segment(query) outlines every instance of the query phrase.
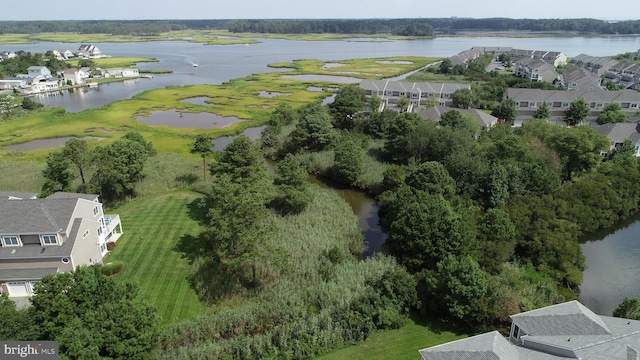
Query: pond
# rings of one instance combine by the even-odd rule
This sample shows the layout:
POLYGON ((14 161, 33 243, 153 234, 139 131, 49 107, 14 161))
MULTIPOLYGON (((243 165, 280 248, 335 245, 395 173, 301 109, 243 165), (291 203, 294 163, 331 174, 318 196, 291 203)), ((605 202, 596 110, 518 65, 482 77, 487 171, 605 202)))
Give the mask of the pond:
POLYGON ((204 97, 199 97, 189 98, 181 100, 181 102, 189 103, 192 104, 196 105, 211 106, 215 104, 207 103, 210 99, 211 98, 207 97, 202 96, 204 97))
MULTIPOLYGON (((220 151, 224 150, 229 143, 238 136, 223 136, 225 137, 220 137, 212 140, 213 146, 213 151, 220 151)), ((260 138, 262 133, 266 126, 258 127, 248 128, 241 134, 248 137, 252 140, 256 140, 260 138)))
POLYGON ((611 315, 613 311, 622 301, 625 297, 640 298, 640 243, 638 235, 640 231, 640 213, 630 219, 621 222, 611 229, 590 235, 581 246, 586 259, 587 269, 583 272, 584 280, 580 288, 580 297, 590 309, 599 314, 611 315))
POLYGON ((259 92, 259 96, 262 97, 268 98, 272 98, 280 96, 289 96, 293 94, 289 93, 271 92, 269 92, 264 90, 259 92))
MULTIPOLYGON (((60 138, 55 138, 35 140, 20 144, 5 146, 4 149, 7 150, 25 150, 44 149, 56 147, 60 147, 64 146, 67 141, 75 137, 58 137, 60 138)), ((83 140, 102 140, 105 138, 95 137, 84 137, 83 140)))
POLYGON ((307 74, 309 75, 282 75, 283 78, 299 80, 300 81, 322 81, 336 83, 360 83, 361 79, 345 76, 320 75, 307 74))
POLYGON ((148 116, 142 116, 136 117, 136 121, 150 125, 161 126, 170 126, 176 128, 220 128, 228 126, 243 120, 236 117, 224 117, 210 113, 195 113, 181 112, 174 110, 170 111, 159 111, 150 113, 148 116))

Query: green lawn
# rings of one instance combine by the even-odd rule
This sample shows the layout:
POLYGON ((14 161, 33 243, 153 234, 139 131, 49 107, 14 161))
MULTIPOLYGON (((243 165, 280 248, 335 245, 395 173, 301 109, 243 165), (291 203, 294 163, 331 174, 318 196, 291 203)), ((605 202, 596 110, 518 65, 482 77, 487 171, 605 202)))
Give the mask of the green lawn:
POLYGON ((107 213, 120 214, 124 233, 118 241, 116 249, 108 256, 108 261, 121 260, 125 265, 124 272, 116 276, 135 283, 139 286, 142 297, 156 307, 165 325, 193 318, 197 315, 206 312, 206 307, 198 298, 187 279, 191 272, 191 266, 187 260, 181 258, 181 254, 174 249, 180 237, 199 234, 201 230, 197 223, 188 216, 188 205, 200 195, 187 191, 172 191, 139 198, 107 213))
POLYGON ((411 319, 401 328, 396 330, 392 330, 376 333, 364 342, 332 353, 317 357, 316 360, 382 360, 390 359, 399 360, 405 359, 410 360, 420 359, 419 350, 425 348, 467 337, 467 335, 459 334, 446 330, 434 330, 430 325, 411 319))

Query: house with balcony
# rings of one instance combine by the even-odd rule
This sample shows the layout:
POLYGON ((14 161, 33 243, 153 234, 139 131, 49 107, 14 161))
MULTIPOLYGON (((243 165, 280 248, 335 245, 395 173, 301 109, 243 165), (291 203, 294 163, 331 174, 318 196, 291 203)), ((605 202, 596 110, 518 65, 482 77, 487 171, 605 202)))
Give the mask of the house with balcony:
POLYGON ((570 64, 582 67, 601 76, 602 76, 611 68, 617 65, 619 61, 608 58, 591 56, 585 54, 581 54, 570 60, 570 64))
POLYGON ((470 89, 470 84, 454 83, 409 82, 386 80, 362 80, 359 86, 364 89, 367 96, 378 96, 381 100, 381 106, 380 111, 386 108, 394 109, 398 100, 403 97, 410 99, 410 104, 407 111, 411 112, 415 108, 426 105, 431 102, 435 102, 436 106, 453 106, 453 93, 460 89, 470 89))
POLYGON ((494 331, 428 348, 419 350, 422 360, 484 359, 505 360, 551 360, 555 359, 610 360, 640 360, 640 321, 597 315, 576 300, 567 302, 517 314, 511 316, 512 323, 509 337, 504 337, 499 332, 494 331))
POLYGON ((89 74, 81 69, 73 68, 65 69, 62 73, 62 77, 65 84, 78 85, 84 84, 86 79, 89 78, 89 74))
POLYGON ((524 78, 530 81, 541 82, 554 83, 559 75, 555 70, 554 66, 540 59, 528 58, 515 61, 515 75, 519 77, 524 78))
POLYGON ((518 114, 516 118, 517 122, 521 122, 531 119, 537 109, 542 103, 546 103, 550 111, 550 116, 549 120, 555 122, 564 120, 564 112, 570 105, 570 103, 581 98, 585 99, 590 108, 590 112, 586 120, 589 121, 595 120, 605 106, 611 103, 618 103, 623 111, 631 118, 636 116, 640 108, 640 93, 634 90, 605 91, 603 90, 578 90, 574 91, 554 90, 528 89, 509 88, 505 93, 504 99, 512 99, 515 101, 518 114))
POLYGON ((45 66, 30 66, 27 70, 28 74, 27 75, 32 78, 37 78, 49 80, 52 79, 52 75, 50 70, 45 66))
POLYGON ((8 293, 9 297, 24 297, 33 295, 33 285, 47 274, 76 270, 77 266, 100 264, 107 253, 107 242, 116 241, 123 232, 119 216, 105 214, 97 195, 59 192, 40 200, 33 194, 0 192, 0 291, 8 293))
POLYGON ((569 67, 563 74, 558 77, 558 84, 567 90, 595 90, 602 89, 600 85, 601 81, 600 76, 585 69, 574 65, 569 67))
POLYGON ((92 58, 99 57, 103 56, 103 55, 99 48, 94 45, 90 44, 82 44, 79 48, 77 52, 76 51, 77 56, 82 57, 92 58))

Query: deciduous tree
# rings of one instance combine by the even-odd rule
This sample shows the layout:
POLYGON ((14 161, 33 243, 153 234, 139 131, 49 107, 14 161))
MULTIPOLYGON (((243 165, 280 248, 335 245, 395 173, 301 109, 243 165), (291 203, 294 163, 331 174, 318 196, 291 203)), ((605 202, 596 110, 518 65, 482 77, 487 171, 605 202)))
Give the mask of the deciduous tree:
POLYGON ((86 140, 73 138, 66 142, 63 148, 62 152, 65 158, 73 164, 78 171, 81 179, 82 184, 86 184, 85 177, 85 173, 87 169, 91 163, 91 154, 88 148, 86 140))
POLYGON ((615 123, 619 123, 626 122, 628 116, 622 109, 619 103, 611 103, 606 105, 598 116, 596 120, 598 124, 615 123))
POLYGON ((366 171, 365 158, 363 150, 356 142, 346 136, 336 148, 334 152, 334 163, 333 170, 335 173, 336 177, 339 181, 348 185, 355 185, 362 174, 366 171))
POLYGON ((564 119, 568 126, 575 126, 581 123, 588 115, 590 111, 587 103, 584 98, 580 98, 575 100, 570 103, 568 108, 564 111, 564 119))
POLYGON ((29 314, 40 326, 39 340, 54 340, 59 342, 60 353, 70 358, 96 358, 145 359, 154 357, 154 351, 160 335, 160 321, 155 309, 147 304, 137 296, 137 288, 133 285, 103 275, 99 265, 90 267, 79 267, 74 271, 45 276, 35 287, 36 296, 31 297, 32 307, 29 314))

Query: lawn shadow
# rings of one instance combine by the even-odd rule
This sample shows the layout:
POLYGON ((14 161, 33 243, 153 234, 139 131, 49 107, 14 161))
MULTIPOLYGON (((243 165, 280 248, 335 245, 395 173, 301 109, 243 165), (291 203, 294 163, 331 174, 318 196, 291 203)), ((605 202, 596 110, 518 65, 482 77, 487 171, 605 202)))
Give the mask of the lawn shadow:
POLYGON ((195 199, 188 204, 187 205, 188 212, 187 213, 190 219, 198 222, 198 224, 202 226, 207 224, 207 214, 209 207, 206 202, 206 198, 201 198, 195 199))
POLYGON ((203 232, 197 236, 189 235, 185 235, 181 236, 173 249, 175 251, 181 253, 181 258, 189 260, 189 264, 193 264, 196 259, 206 256, 207 253, 210 249, 210 247, 205 233, 203 232))
POLYGON ((417 313, 412 313, 410 317, 415 323, 415 324, 429 328, 434 334, 441 334, 444 332, 450 332, 459 336, 464 335, 470 336, 477 333, 477 331, 462 322, 451 322, 440 319, 435 314, 431 315, 424 315, 417 313))

